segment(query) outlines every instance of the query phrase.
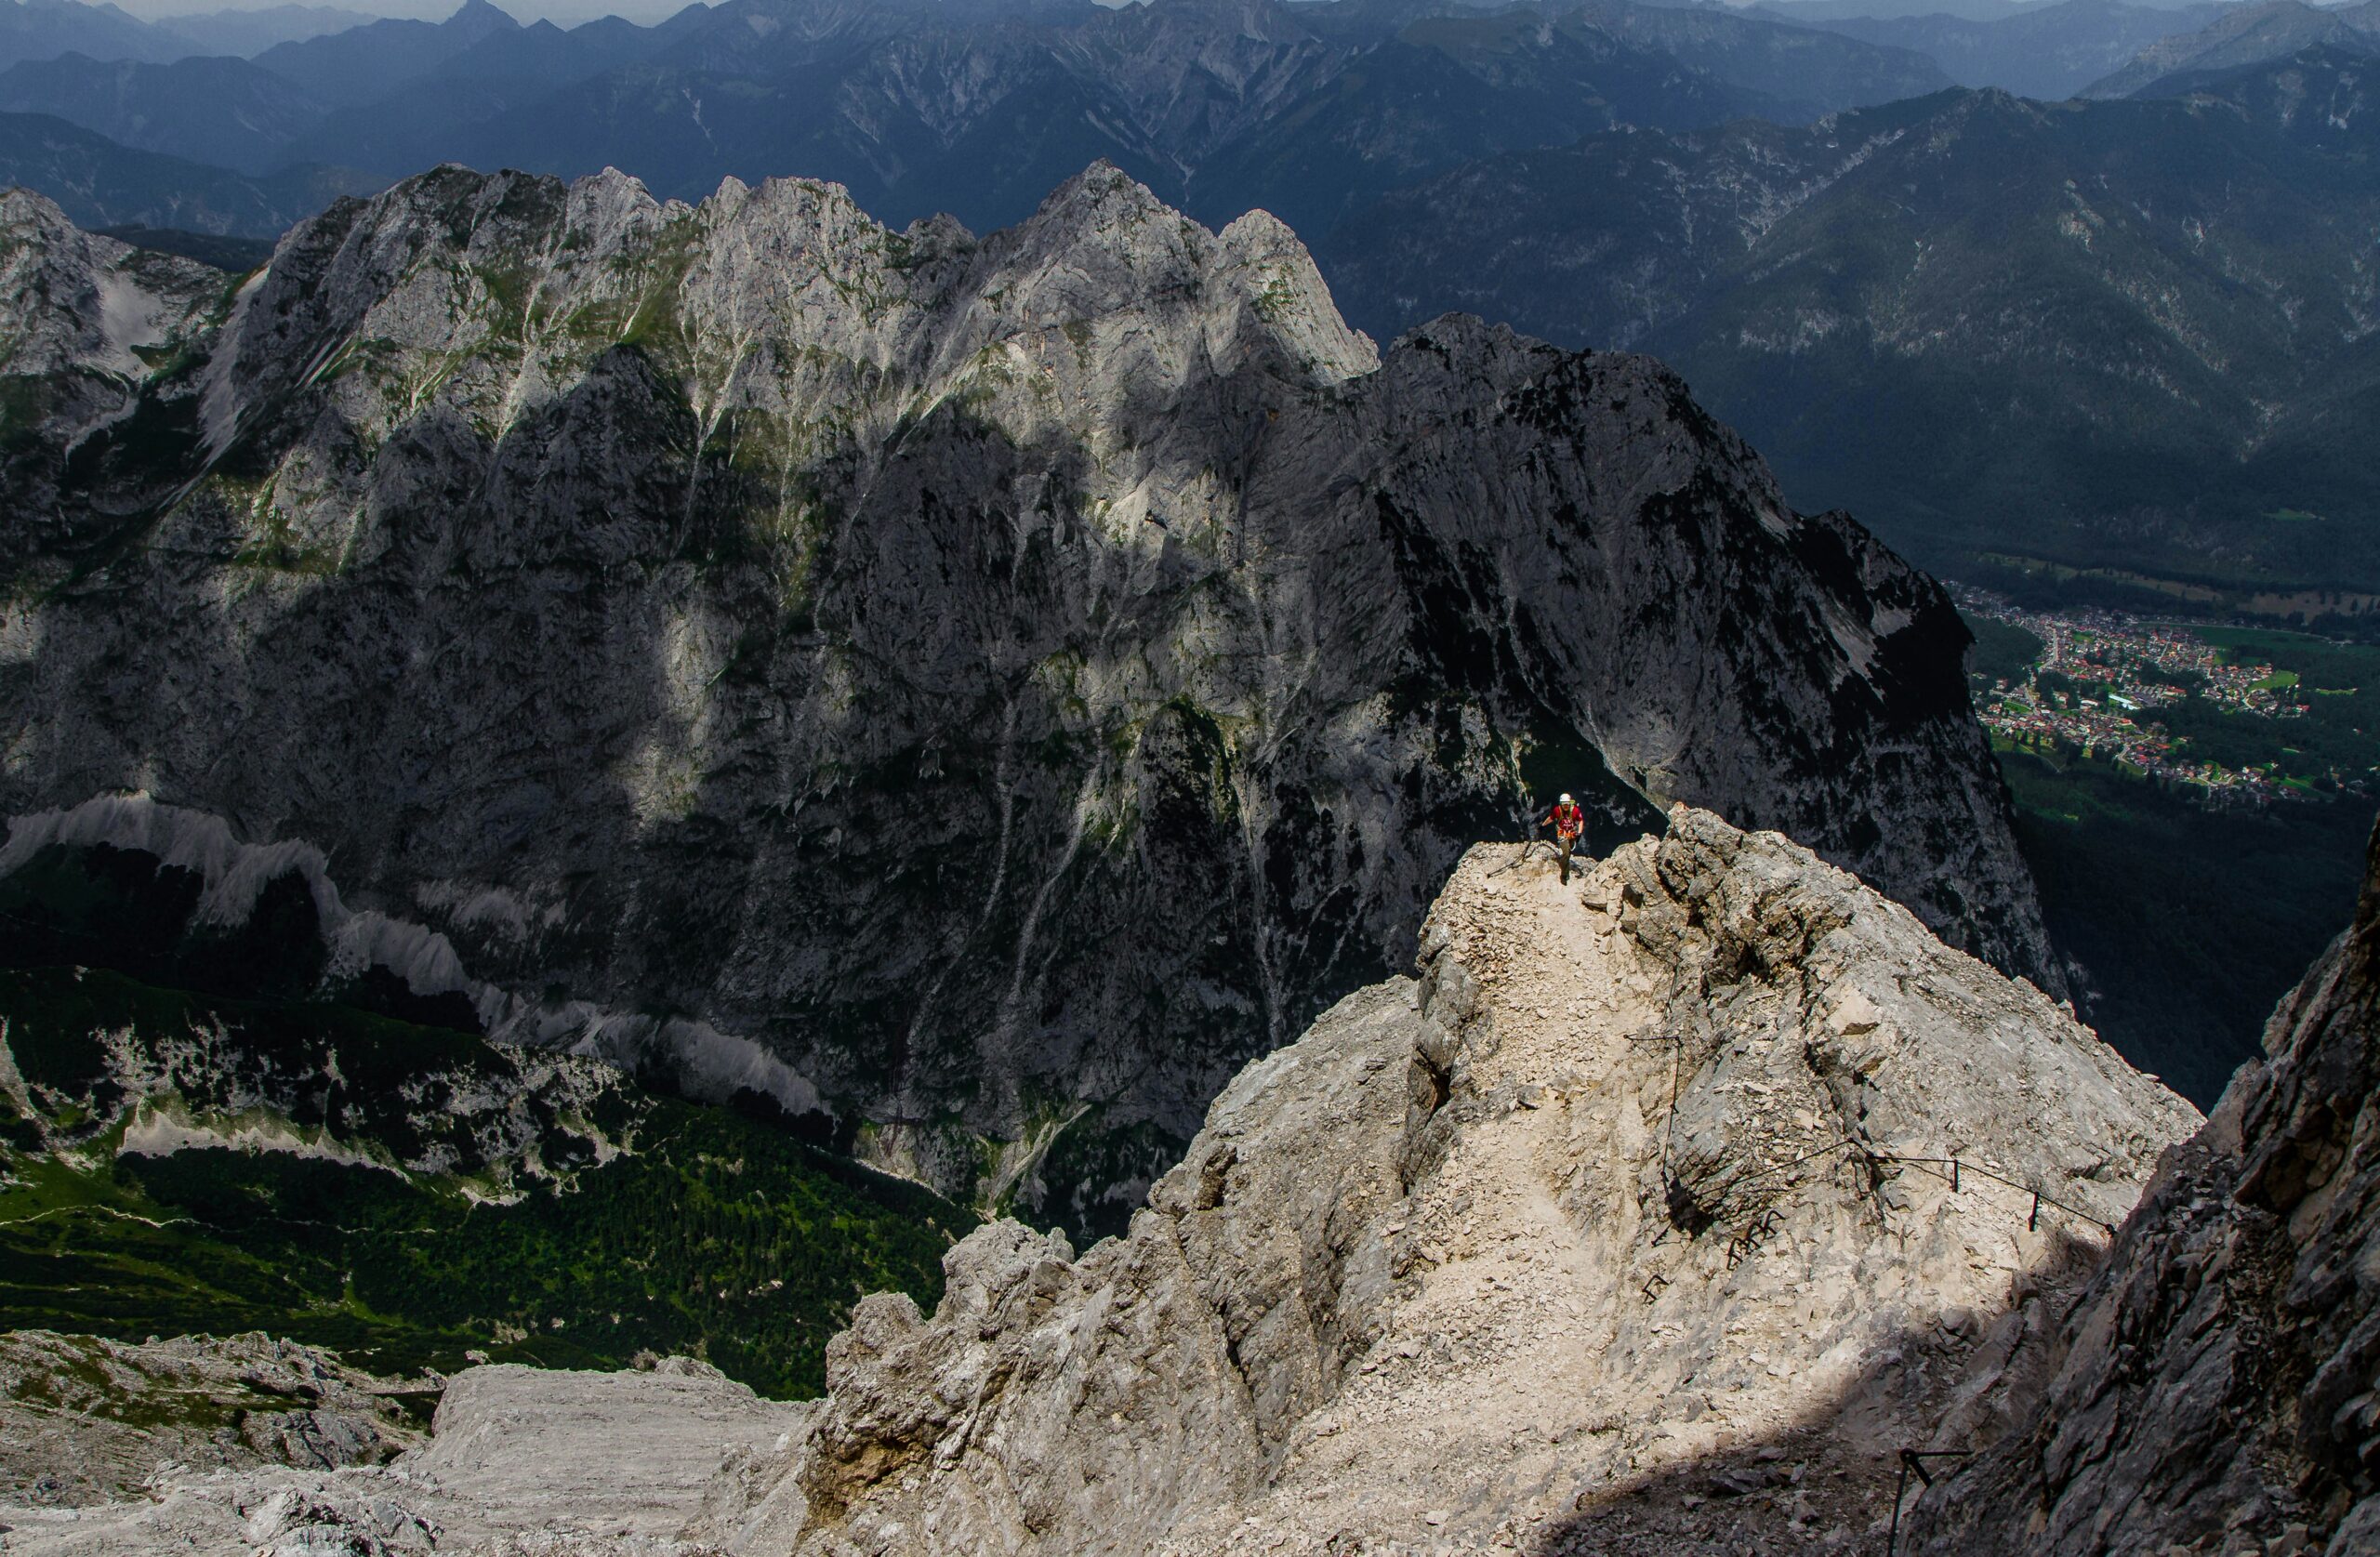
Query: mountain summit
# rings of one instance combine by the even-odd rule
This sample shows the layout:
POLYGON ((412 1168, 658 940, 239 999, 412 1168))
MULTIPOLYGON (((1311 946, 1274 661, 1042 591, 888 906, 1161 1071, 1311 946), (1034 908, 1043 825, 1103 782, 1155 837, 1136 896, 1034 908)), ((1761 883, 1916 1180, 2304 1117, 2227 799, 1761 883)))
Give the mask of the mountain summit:
MULTIPOLYGON (((1795 514, 1754 455, 1646 359, 1565 352, 1451 316, 1381 352, 1342 322, 1297 238, 1262 212, 1211 233, 1099 165, 1016 227, 978 239, 945 219, 889 231, 829 184, 730 182, 698 206, 662 203, 617 173, 576 182, 445 167, 298 226, 262 271, 218 296, 189 268, 77 233, 34 196, 8 196, 10 316, 41 349, 6 400, 1 702, 15 740, 0 805, 20 815, 129 789, 223 820, 243 845, 308 843, 350 905, 446 936, 491 1032, 583 1047, 634 1012, 641 1032, 732 1034, 800 1073, 845 1145, 951 1188, 1019 1194, 1080 1224, 1118 1219, 1232 1072, 1411 952, 1423 908, 1463 848, 1567 787, 1621 837, 1680 799, 1799 837, 1891 891, 1963 947, 2057 988, 1959 658, 1965 635, 1946 598, 1844 516, 1795 514)), ((662 1039, 632 1062, 671 1068, 662 1039)))

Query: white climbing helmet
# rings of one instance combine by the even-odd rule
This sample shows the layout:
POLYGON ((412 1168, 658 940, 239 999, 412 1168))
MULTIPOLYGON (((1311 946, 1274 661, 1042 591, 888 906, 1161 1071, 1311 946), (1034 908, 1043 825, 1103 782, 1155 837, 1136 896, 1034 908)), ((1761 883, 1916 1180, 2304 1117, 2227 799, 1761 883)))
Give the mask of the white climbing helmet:
POLYGON ((1560 796, 1559 803, 1566 805, 1573 804, 1573 798, 1571 795, 1566 792, 1560 796))

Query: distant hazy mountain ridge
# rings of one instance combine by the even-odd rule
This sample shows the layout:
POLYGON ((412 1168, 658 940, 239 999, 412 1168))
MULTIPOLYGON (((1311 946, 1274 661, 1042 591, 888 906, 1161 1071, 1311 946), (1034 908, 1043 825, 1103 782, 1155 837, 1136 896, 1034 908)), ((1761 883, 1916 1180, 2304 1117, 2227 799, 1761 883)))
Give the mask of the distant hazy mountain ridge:
POLYGON ((2026 96, 2056 100, 2071 96, 2126 64, 2141 50, 2174 35, 2194 32, 2227 13, 2228 5, 2213 3, 2167 7, 2125 3, 2122 0, 2066 0, 2062 3, 2012 7, 2014 14, 1980 20, 1938 13, 1805 20, 1794 13, 1809 7, 1764 7, 1765 12, 1876 43, 1911 49, 1929 58, 1962 86, 2000 87, 2026 96))
POLYGON ((231 58, 194 58, 168 65, 96 60, 76 53, 57 59, 20 63, 0 73, 0 112, 51 114, 135 149, 259 175, 272 173, 289 163, 288 147, 330 111, 325 103, 255 64, 231 58))
MULTIPOLYGON (((474 0, 440 23, 391 19, 268 48, 250 62, 176 59, 138 72, 68 61, 0 85, 0 107, 55 113, 128 143, 262 172, 297 161, 352 167, 394 179, 445 161, 575 176, 619 165, 665 194, 699 199, 727 177, 811 176, 843 181, 869 211, 896 224, 945 210, 979 227, 1022 218, 1054 183, 1104 156, 1210 222, 1258 206, 1311 228, 1397 184, 1496 151, 1567 142, 1622 122, 1684 129, 1752 112, 1792 121, 1934 89, 1949 81, 1922 55, 1732 13, 1675 10, 1607 0, 1482 12, 1452 0, 1420 7, 1367 1, 1170 0, 1122 8, 1007 0, 732 0, 643 29, 613 18, 566 31, 474 0)), ((157 53, 92 45, 89 59, 152 60, 157 53)))
POLYGON ((2166 77, 2188 73, 2201 74, 2264 64, 2320 46, 2360 56, 2380 55, 2380 0, 2331 8, 2315 7, 2297 0, 2268 0, 2265 4, 2227 8, 2202 30, 2167 37, 2147 47, 2134 60, 2087 87, 2084 94, 2097 99, 2163 94, 2157 85, 2166 77))
POLYGON ((1393 195, 1329 235, 1323 259, 1355 319, 1371 328, 1448 307, 1473 310, 1563 343, 1647 350, 1673 363, 1762 449, 1792 491, 1846 505, 1934 568, 1974 578, 1994 554, 2196 578, 2380 585, 2380 561, 2356 429, 2380 413, 2380 353, 2369 234, 2380 209, 2371 69, 2356 56, 2322 51, 2187 84, 2176 99, 2048 106, 1986 92, 1952 94, 1845 113, 1804 130, 1749 122, 1686 135, 1611 133, 1566 149, 1506 154, 1393 195))
POLYGON ((300 165, 264 178, 252 178, 164 153, 133 149, 48 114, 0 112, 0 189, 38 189, 78 221, 92 227, 142 226, 244 236, 276 234, 342 194, 368 191, 380 180, 337 169, 300 165))

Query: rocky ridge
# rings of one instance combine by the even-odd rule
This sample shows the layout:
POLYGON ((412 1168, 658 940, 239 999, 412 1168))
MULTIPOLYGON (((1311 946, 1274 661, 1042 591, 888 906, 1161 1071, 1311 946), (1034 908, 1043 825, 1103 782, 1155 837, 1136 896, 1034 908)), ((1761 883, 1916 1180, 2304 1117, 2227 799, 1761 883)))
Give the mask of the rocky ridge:
MULTIPOLYGON (((1999 784, 1958 674, 1963 632, 1947 600, 1842 515, 1795 515, 1751 452, 1651 362, 1560 352, 1461 318, 1439 321, 1383 355, 1342 322, 1296 237, 1260 212, 1210 234, 1107 166, 1077 178, 1023 226, 978 240, 945 220, 888 231, 833 187, 786 180, 665 205, 616 173, 575 183, 447 167, 304 225, 155 370, 124 381, 133 405, 20 438, 0 472, 15 588, 0 613, 0 706, 16 735, 0 768, 0 807, 20 818, 128 790, 223 819, 242 844, 318 849, 354 909, 443 934, 473 979, 552 1009, 655 1010, 758 1044, 824 1098, 859 1150, 951 1188, 989 1175, 1074 1223, 1118 1219, 1236 1068, 1409 953, 1423 907, 1465 840, 1511 826, 1532 787, 1586 794, 1607 837, 1630 836, 1673 798, 1800 835, 1987 957, 2057 988, 1999 784)), ((26 292, 20 311, 56 332, 89 323, 74 297, 26 292)))
POLYGON ((706 1530, 742 1550, 1179 1552, 1472 1550, 1664 1551, 1706 1539, 1846 1550, 1884 1511, 1896 1436, 2010 1366, 2058 1291, 2087 1272, 2162 1151, 2199 1123, 2190 1107, 2128 1066, 2040 994, 1938 944, 1911 916, 1788 842, 1679 808, 1665 838, 1628 845, 1573 889, 1508 848, 1472 851, 1432 912, 1420 978, 1351 996, 1296 1044, 1243 1071, 1126 1235, 1076 1257, 1062 1238, 995 1223, 953 1248, 945 1300, 931 1319, 899 1298, 869 1299, 828 1354, 829 1400, 773 1488, 706 1530))
POLYGON ((1892 1455, 1909 1432, 2024 1366, 2060 1299, 2086 1277, 2161 1151, 2199 1123, 2189 1106, 2129 1068, 2041 994, 1938 943, 1911 915, 1790 842, 1679 807, 1663 837, 1632 843, 1570 885, 1510 844, 1472 850, 1431 913, 1420 975, 1363 989, 1236 1078, 1127 1234, 1077 1255, 1064 1236, 998 1221, 949 1250, 945 1295, 931 1316, 903 1298, 870 1297, 829 1350, 829 1396, 792 1408, 716 1402, 696 1455, 686 1413, 647 1401, 596 1455, 536 1424, 636 1395, 635 1378, 477 1369, 449 1390, 431 1443, 383 1471, 170 1479, 145 1503, 19 1529, 26 1552, 112 1551, 168 1537, 213 1552, 291 1531, 241 1532, 260 1507, 302 1508, 311 1541, 363 1550, 614 1552, 638 1532, 699 1552, 1573 1550, 1654 1554, 1755 1544, 1865 1550, 1890 1512, 1892 1455), (605 1494, 574 1506, 559 1491, 609 1476, 657 1485, 674 1455, 677 1524, 611 1522, 605 1494))

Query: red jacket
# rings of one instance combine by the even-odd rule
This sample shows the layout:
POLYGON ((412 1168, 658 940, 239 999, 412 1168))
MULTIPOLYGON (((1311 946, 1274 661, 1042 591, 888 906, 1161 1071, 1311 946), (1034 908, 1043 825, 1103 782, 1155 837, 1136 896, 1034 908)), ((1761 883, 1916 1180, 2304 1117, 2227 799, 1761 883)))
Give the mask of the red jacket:
POLYGON ((1583 832, 1583 814, 1580 808, 1573 804, 1567 806, 1556 805, 1550 813, 1549 820, 1561 837, 1577 837, 1583 832))

